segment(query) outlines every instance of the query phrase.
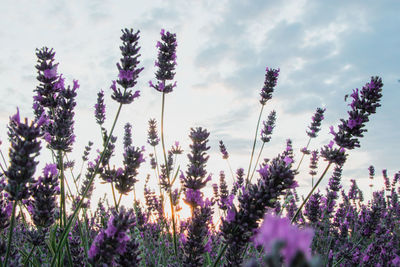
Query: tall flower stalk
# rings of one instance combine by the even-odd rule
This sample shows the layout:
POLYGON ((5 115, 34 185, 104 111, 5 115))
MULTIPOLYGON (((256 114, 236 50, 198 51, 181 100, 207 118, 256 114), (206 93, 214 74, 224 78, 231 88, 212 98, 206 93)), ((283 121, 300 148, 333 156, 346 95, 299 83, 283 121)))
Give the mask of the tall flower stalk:
POLYGON ((352 101, 349 105, 352 109, 348 112, 349 118, 346 120, 341 118, 341 123, 338 127, 339 129, 336 133, 332 125, 330 128, 330 132, 334 137, 334 141, 332 141, 321 149, 321 156, 325 158, 325 160, 329 162, 324 171, 312 189, 302 203, 298 209, 292 220, 293 223, 301 210, 320 183, 332 164, 333 163, 339 166, 342 166, 346 160, 345 149, 349 149, 350 150, 360 146, 359 137, 363 137, 363 133, 368 131, 365 128, 365 123, 369 121, 369 115, 376 113, 376 108, 381 106, 380 102, 382 95, 382 89, 383 85, 381 77, 375 76, 375 77, 371 77, 370 82, 366 83, 361 90, 357 89, 354 89, 351 95, 352 101), (335 142, 340 148, 332 148, 335 142))
POLYGON ((257 157, 257 159, 254 167, 249 180, 251 181, 257 167, 257 165, 261 156, 261 154, 266 143, 270 141, 271 139, 272 132, 275 127, 276 116, 276 112, 274 110, 269 114, 268 119, 268 120, 263 122, 263 126, 264 126, 261 132, 261 141, 263 142, 257 157))
POLYGON ((111 88, 113 92, 112 98, 119 103, 118 109, 110 131, 104 144, 102 153, 101 153, 99 161, 95 165, 94 170, 90 177, 88 178, 86 186, 82 194, 80 201, 78 202, 72 215, 65 226, 65 228, 61 236, 57 247, 56 254, 52 259, 51 266, 54 266, 57 258, 66 241, 71 228, 75 221, 85 199, 87 194, 91 190, 94 179, 99 170, 99 168, 106 154, 108 145, 112 137, 113 132, 121 111, 122 105, 131 103, 140 96, 140 91, 132 92, 131 88, 135 86, 140 73, 144 69, 138 67, 139 61, 138 59, 140 55, 139 53, 140 47, 138 47, 139 31, 134 34, 133 29, 126 29, 122 31, 121 39, 123 44, 120 48, 122 53, 121 64, 117 62, 117 67, 119 71, 118 80, 112 82, 111 88), (124 89, 122 90, 116 86, 117 82, 124 89))
POLYGON ((5 174, 7 178, 7 184, 5 190, 9 193, 9 198, 13 203, 11 218, 9 229, 6 254, 4 262, 4 266, 7 266, 8 261, 10 254, 15 223, 16 207, 21 200, 29 198, 30 194, 28 186, 29 184, 34 182, 33 178, 38 162, 34 159, 39 155, 41 147, 38 138, 42 136, 40 128, 47 120, 42 116, 37 122, 28 123, 27 117, 23 123, 20 119, 19 109, 16 114, 10 118, 9 129, 8 134, 11 145, 9 156, 11 162, 9 167, 5 174))
POLYGON ((261 98, 260 101, 261 105, 261 109, 259 115, 256 128, 255 135, 253 143, 251 155, 246 179, 246 185, 247 187, 250 182, 250 172, 252 164, 257 138, 259 126, 261 119, 262 114, 264 107, 268 100, 272 99, 272 94, 277 83, 277 81, 279 74, 280 69, 271 69, 267 67, 266 70, 264 86, 263 87, 260 94, 261 98))
POLYGON ((162 42, 158 41, 156 47, 159 49, 157 61, 155 62, 155 66, 159 68, 155 74, 156 75, 157 83, 153 85, 152 81, 149 81, 149 86, 153 88, 162 93, 161 120, 161 142, 162 146, 167 179, 168 180, 169 188, 168 192, 170 201, 172 222, 173 228, 173 233, 174 251, 176 255, 177 253, 176 225, 175 218, 175 214, 174 207, 172 199, 172 187, 170 173, 170 169, 168 165, 167 154, 165 147, 164 132, 164 121, 165 99, 165 95, 173 91, 176 86, 176 82, 172 83, 175 75, 174 71, 176 66, 176 48, 177 46, 176 35, 162 29, 160 33, 161 35, 161 41, 162 42))
POLYGON ((296 171, 298 171, 304 158, 304 157, 308 151, 308 148, 310 144, 312 138, 316 138, 317 134, 320 130, 321 123, 324 118, 324 113, 326 109, 318 108, 317 109, 315 113, 312 117, 312 121, 310 126, 308 128, 310 129, 306 131, 306 132, 309 137, 309 139, 306 146, 301 150, 302 154, 302 156, 300 160, 296 169, 296 171))

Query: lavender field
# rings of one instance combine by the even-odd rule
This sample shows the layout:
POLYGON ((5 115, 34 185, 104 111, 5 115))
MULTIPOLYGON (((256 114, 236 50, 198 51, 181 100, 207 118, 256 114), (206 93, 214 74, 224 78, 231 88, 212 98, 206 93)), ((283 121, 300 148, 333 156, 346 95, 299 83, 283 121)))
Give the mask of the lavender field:
MULTIPOLYGON (((312 1, 266 4, 251 1, 246 5, 235 2, 213 5, 209 3, 183 4, 178 1, 169 6, 160 3, 168 12, 156 7, 154 13, 135 14, 142 20, 137 23, 111 19, 104 3, 90 4, 91 15, 86 22, 71 19, 84 10, 65 4, 66 10, 42 6, 49 16, 35 20, 48 19, 45 28, 19 34, 28 40, 23 47, 16 38, 14 51, 8 43, 0 64, 0 77, 5 85, 0 91, 0 122, 4 122, 0 139, 0 266, 271 266, 400 266, 400 173, 396 160, 398 117, 393 109, 398 94, 392 89, 399 85, 394 66, 398 52, 390 52, 389 45, 399 43, 392 30, 393 13, 383 5, 367 8, 347 3, 333 8, 331 19, 322 6, 312 1), (110 21, 129 24, 117 36, 107 33, 110 21), (321 18, 314 31, 308 30, 307 9, 314 21, 321 18), (97 25, 81 37, 78 28, 97 25), (192 29, 178 19, 193 19, 190 25, 203 25, 192 29), (105 35, 103 45, 94 43, 100 33, 105 35), (189 57, 194 48, 199 49, 194 60, 189 57), (356 14, 343 12, 352 8, 360 11, 356 14), (371 9, 383 11, 373 18, 371 9), (19 65, 23 57, 32 65, 19 65), (368 34, 383 38, 363 39, 368 34), (378 44, 381 51, 368 50, 378 44), (25 52, 24 48, 33 46, 37 49, 25 52), (356 49, 350 47, 353 40, 357 45, 356 49), (199 40, 205 36, 214 38, 199 40)), ((9 3, 3 16, 23 16, 9 3)), ((21 9, 30 15, 36 8, 27 2, 21 9)), ((11 28, 3 31, 9 37, 15 33, 11 28)))

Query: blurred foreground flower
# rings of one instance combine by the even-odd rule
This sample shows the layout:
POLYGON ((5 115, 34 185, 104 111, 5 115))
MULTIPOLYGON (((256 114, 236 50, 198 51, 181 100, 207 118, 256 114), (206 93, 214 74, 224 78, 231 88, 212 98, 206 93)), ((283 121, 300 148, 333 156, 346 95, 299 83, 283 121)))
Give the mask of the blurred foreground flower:
POLYGON ((282 242, 283 247, 281 251, 284 261, 289 265, 301 252, 307 259, 311 259, 311 250, 310 246, 314 235, 313 230, 308 228, 304 229, 301 229, 291 224, 289 218, 280 218, 268 212, 264 217, 264 221, 259 230, 259 232, 254 239, 255 244, 263 246, 266 253, 270 253, 274 245, 278 242, 282 242))

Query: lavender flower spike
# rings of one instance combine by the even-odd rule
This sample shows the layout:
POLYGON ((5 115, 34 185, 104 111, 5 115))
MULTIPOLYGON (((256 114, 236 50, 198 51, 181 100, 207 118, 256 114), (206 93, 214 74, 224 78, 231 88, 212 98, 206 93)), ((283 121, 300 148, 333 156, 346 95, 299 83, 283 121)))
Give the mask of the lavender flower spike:
POLYGON ((221 139, 219 142, 220 151, 222 154, 223 155, 223 159, 228 159, 229 157, 229 155, 226 149, 225 145, 221 139))
POLYGON ((158 145, 160 140, 158 136, 156 125, 157 123, 155 119, 150 119, 148 123, 149 123, 148 136, 148 140, 147 142, 152 146, 156 146, 158 145))
POLYGON ((33 195, 33 209, 32 216, 34 224, 39 227, 49 227, 54 223, 55 219, 55 212, 57 204, 56 201, 56 195, 60 193, 58 178, 58 172, 56 164, 47 164, 43 170, 43 176, 39 178, 35 184, 32 189, 33 195))
POLYGON ((313 138, 317 137, 317 134, 320 130, 321 123, 324 118, 324 116, 323 115, 326 109, 318 108, 317 109, 312 119, 311 125, 307 128, 309 128, 309 131, 306 131, 308 136, 311 138, 313 138))
POLYGON ((353 149, 360 146, 358 138, 363 137, 363 133, 367 131, 364 127, 365 123, 369 121, 369 116, 375 113, 377 107, 381 106, 379 102, 380 102, 382 95, 382 89, 383 85, 381 77, 371 77, 370 82, 365 85, 361 90, 355 89, 351 95, 352 99, 352 103, 348 105, 352 108, 348 113, 349 117, 347 120, 341 119, 341 124, 339 125, 339 129, 337 133, 331 129, 331 132, 334 136, 334 140, 341 148, 353 149))
POLYGON ((38 139, 42 135, 40 129, 41 125, 46 122, 40 118, 37 123, 31 122, 30 126, 26 117, 24 124, 20 120, 19 110, 17 108, 17 113, 10 118, 10 122, 8 127, 9 131, 8 134, 11 145, 9 153, 10 163, 9 167, 5 174, 8 179, 7 185, 5 189, 9 194, 9 199, 17 201, 28 198, 29 194, 27 183, 33 182, 33 178, 38 162, 34 160, 39 154, 41 149, 40 142, 38 139))
POLYGON ((276 113, 274 110, 269 114, 268 119, 268 120, 263 122, 264 127, 261 131, 261 140, 265 143, 270 141, 271 139, 272 132, 275 126, 276 117, 276 113))
POLYGON ((117 67, 119 72, 118 80, 113 82, 110 88, 113 90, 112 100, 113 99, 122 104, 129 104, 133 102, 136 97, 137 99, 140 95, 140 91, 136 91, 134 94, 129 88, 134 87, 137 83, 137 79, 140 73, 144 68, 139 68, 138 65, 140 62, 138 59, 140 55, 139 52, 140 48, 138 44, 140 30, 133 34, 133 29, 126 29, 122 31, 121 41, 122 39, 123 44, 120 48, 123 58, 120 59, 120 63, 117 63, 117 67), (124 88, 123 93, 120 88, 117 88, 117 83, 124 88))
POLYGON ((154 65, 159 68, 155 74, 157 79, 157 84, 155 85, 149 80, 149 86, 157 90, 164 93, 168 93, 172 92, 174 87, 176 87, 176 83, 166 83, 166 81, 171 81, 174 79, 175 73, 174 71, 176 66, 176 48, 177 46, 176 35, 162 29, 161 32, 161 38, 162 42, 157 42, 157 48, 159 49, 158 58, 154 65))
POLYGON ((50 147, 55 150, 59 150, 69 152, 72 150, 72 145, 75 141, 74 128, 74 109, 76 105, 75 98, 77 95, 76 91, 80 86, 75 79, 73 85, 72 89, 69 85, 66 89, 63 84, 59 89, 59 93, 57 95, 57 105, 52 112, 49 111, 50 118, 49 122, 44 128, 45 134, 44 136, 50 147))
MULTIPOLYGON (((131 238, 127 235, 127 231, 134 225, 135 221, 133 214, 133 210, 126 211, 124 207, 121 207, 119 212, 113 211, 113 214, 108 222, 107 229, 102 229, 93 242, 88 253, 90 262, 95 266, 113 266, 120 260, 121 256, 124 257, 125 253, 132 245, 129 245, 131 238)), ((134 266, 139 262, 131 262, 132 266, 134 266)))
POLYGON ((94 107, 95 109, 95 114, 96 122, 101 126, 104 122, 106 118, 106 116, 105 111, 106 107, 104 103, 104 92, 102 89, 97 95, 97 102, 94 107))
POLYGON ((271 99, 272 98, 272 94, 277 83, 277 80, 279 75, 280 69, 271 69, 267 67, 266 70, 264 86, 263 87, 260 94, 261 98, 260 103, 263 105, 265 105, 267 101, 271 99))

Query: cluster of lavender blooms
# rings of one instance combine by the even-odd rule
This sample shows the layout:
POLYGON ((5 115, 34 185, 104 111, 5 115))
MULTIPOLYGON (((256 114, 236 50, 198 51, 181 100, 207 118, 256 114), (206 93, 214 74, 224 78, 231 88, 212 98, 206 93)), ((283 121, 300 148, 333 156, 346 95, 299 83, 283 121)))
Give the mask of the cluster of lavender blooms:
MULTIPOLYGON (((367 131, 365 126, 380 105, 383 84, 381 78, 374 77, 360 90, 353 90, 348 119, 342 119, 337 131, 330 127, 334 139, 321 148, 311 148, 310 142, 322 130, 325 108, 317 108, 307 129, 308 144, 300 150, 301 160, 297 162, 293 142, 288 138, 280 155, 264 158, 263 149, 271 139, 276 122, 277 113, 272 109, 258 132, 262 112, 278 85, 279 69, 266 68, 265 81, 260 94, 261 109, 248 171, 239 166, 233 171, 229 162, 230 155, 224 142, 219 141, 219 151, 227 162, 233 179, 232 185, 227 181, 226 170, 220 170, 218 178, 213 178, 206 165, 210 159, 209 131, 203 127, 192 127, 189 133, 191 143, 187 150, 187 170, 182 170, 180 157, 185 148, 178 143, 164 145, 164 117, 165 95, 173 92, 177 85, 174 81, 177 58, 177 35, 165 30, 161 30, 161 40, 157 42, 156 83, 149 82, 150 87, 162 93, 160 129, 155 118, 149 120, 147 145, 151 147, 139 146, 133 136, 131 123, 125 123, 122 152, 115 149, 119 138, 113 131, 121 110, 140 96, 140 91, 135 89, 143 68, 139 66, 139 31, 125 28, 122 32, 121 58, 117 66, 118 74, 108 91, 99 90, 94 108, 94 118, 100 129, 101 136, 99 144, 91 139, 83 151, 81 168, 76 173, 75 162, 68 159, 75 137, 73 129, 76 92, 80 85, 74 80, 72 86, 65 86, 65 79, 58 71, 54 50, 45 47, 37 50, 38 63, 36 67, 38 73, 33 106, 35 118, 32 122, 21 121, 19 111, 9 119, 8 132, 10 144, 8 163, 1 152, 0 175, 0 266, 255 266, 400 266, 400 172, 390 176, 387 170, 382 171, 384 188, 375 191, 368 202, 353 178, 349 190, 343 190, 343 169, 348 156, 345 151, 360 147, 360 139, 367 131), (112 201, 99 200, 96 208, 90 208, 96 181, 109 184, 112 201), (41 175, 35 175, 42 140, 54 156, 53 162, 46 163, 41 175), (109 95, 119 107, 111 128, 105 128, 106 114, 105 98, 109 95), (312 179, 312 187, 307 198, 300 198, 297 192, 298 179, 312 179), (137 182, 145 179, 144 201, 136 200, 137 182), (132 207, 121 206, 121 198, 130 194, 134 195, 132 207), (309 159, 309 171, 305 174, 298 172, 304 157, 309 159), (186 219, 179 217, 183 204, 190 207, 191 216, 186 219), (257 140, 262 143, 255 163, 251 169, 257 140), (326 175, 330 176, 325 191, 317 187, 326 175), (140 169, 146 161, 150 164, 152 173, 146 173, 140 169), (328 162, 323 173, 318 173, 321 158, 328 162), (123 163, 113 162, 113 157, 120 152, 123 158, 123 163), (206 197, 204 188, 212 186, 213 196, 206 197), (151 187, 153 178, 158 184, 158 188, 151 187)), ((376 179, 374 166, 368 166, 370 180, 376 179)))

